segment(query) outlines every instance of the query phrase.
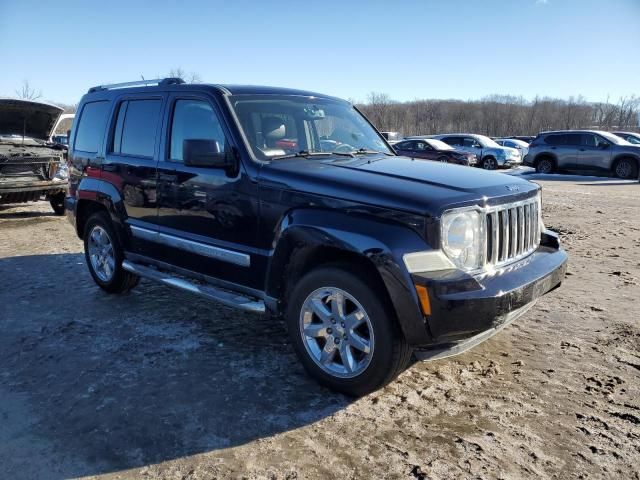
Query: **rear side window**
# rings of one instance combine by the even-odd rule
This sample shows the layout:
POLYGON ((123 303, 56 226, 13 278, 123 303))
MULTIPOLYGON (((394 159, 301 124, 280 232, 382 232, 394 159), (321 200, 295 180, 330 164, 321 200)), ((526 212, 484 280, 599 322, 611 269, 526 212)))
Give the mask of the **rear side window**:
POLYGON ((112 152, 120 154, 144 157, 154 157, 156 132, 161 110, 162 101, 158 99, 145 99, 143 100, 131 100, 125 101, 120 104, 113 141, 112 152))
POLYGON ((92 153, 97 153, 99 149, 106 125, 109 106, 108 101, 86 103, 83 107, 78 126, 75 142, 75 149, 81 151, 92 153))
POLYGON ((451 146, 458 146, 462 145, 462 139, 459 137, 447 137, 442 139, 443 142, 451 146))
POLYGON ((550 135, 545 138, 545 143, 551 145, 565 145, 566 143, 566 135, 558 134, 554 135, 550 135))
POLYGON ((580 134, 567 134, 566 137, 567 137, 566 144, 574 146, 581 145, 582 139, 582 135, 580 134))

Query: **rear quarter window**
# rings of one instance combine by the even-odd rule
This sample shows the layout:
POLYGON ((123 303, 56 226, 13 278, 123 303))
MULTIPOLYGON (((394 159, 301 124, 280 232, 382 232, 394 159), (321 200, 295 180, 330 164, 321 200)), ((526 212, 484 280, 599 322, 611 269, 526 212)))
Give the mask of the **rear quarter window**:
POLYGON ((106 127, 109 110, 109 101, 99 101, 95 102, 86 103, 82 109, 78 125, 75 142, 75 149, 81 151, 92 153, 97 153, 106 127))

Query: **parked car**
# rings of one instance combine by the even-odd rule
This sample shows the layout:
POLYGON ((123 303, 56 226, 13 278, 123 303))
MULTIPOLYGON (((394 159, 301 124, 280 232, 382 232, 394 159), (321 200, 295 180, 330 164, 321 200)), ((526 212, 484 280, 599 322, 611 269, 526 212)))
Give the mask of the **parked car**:
POLYGON ((640 145, 640 133, 634 132, 611 132, 615 135, 623 139, 632 144, 636 145, 640 145))
POLYGON ((501 146, 488 137, 482 135, 472 134, 447 134, 445 135, 437 135, 431 136, 457 149, 475 154, 478 159, 479 166, 487 170, 493 170, 497 168, 507 168, 522 164, 522 158, 518 150, 511 148, 501 146))
POLYGON ((520 136, 516 136, 502 137, 499 138, 506 138, 519 140, 527 143, 528 144, 532 142, 535 138, 535 136, 521 135, 520 136))
POLYGON ((568 171, 590 174, 611 174, 620 178, 629 179, 634 179, 638 177, 638 168, 640 164, 640 146, 631 144, 618 136, 607 132, 591 130, 570 130, 566 131, 553 131, 541 133, 529 147, 529 152, 524 162, 528 166, 535 167, 538 173, 548 173, 568 171))
POLYGON ((448 163, 453 163, 468 166, 474 166, 478 163, 475 155, 471 153, 455 150, 454 148, 439 140, 428 138, 424 139, 404 140, 393 145, 394 150, 400 155, 416 158, 420 158, 448 163))
POLYGON ((64 198, 67 187, 67 179, 68 171, 61 150, 53 148, 48 142, 53 128, 62 111, 59 107, 45 103, 18 99, 0 99, 0 204, 20 203, 45 199, 49 201, 55 213, 59 215, 64 214, 64 198))
POLYGON ((499 138, 494 140, 497 144, 506 147, 513 148, 519 151, 522 158, 524 158, 528 152, 529 147, 529 143, 521 140, 509 138, 499 138))
POLYGON ((70 190, 65 202, 68 216, 84 244, 87 267, 96 284, 109 293, 131 290, 142 276, 253 313, 269 312, 284 318, 293 347, 307 371, 321 383, 349 395, 361 395, 385 385, 407 366, 413 351, 418 358, 438 358, 462 352, 489 337, 524 313, 538 297, 557 287, 564 278, 567 258, 554 233, 545 230, 541 219, 540 186, 518 178, 440 163, 420 161, 396 155, 372 125, 348 101, 301 90, 248 86, 188 85, 175 78, 159 80, 155 86, 137 83, 92 87, 80 102, 70 139, 70 190), (295 139, 296 150, 288 153, 276 143, 282 139, 295 139))

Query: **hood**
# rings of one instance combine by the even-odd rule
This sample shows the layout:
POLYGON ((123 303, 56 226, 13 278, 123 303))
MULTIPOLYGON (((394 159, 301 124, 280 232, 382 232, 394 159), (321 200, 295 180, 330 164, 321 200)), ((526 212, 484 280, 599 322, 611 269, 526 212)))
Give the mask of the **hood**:
POLYGON ((501 173, 440 162, 427 162, 400 156, 371 156, 345 160, 315 160, 297 159, 274 161, 261 167, 260 183, 270 187, 322 196, 435 217, 440 215, 444 210, 455 207, 473 205, 491 205, 528 198, 540 190, 537 185, 526 180, 501 173))
POLYGON ((27 100, 11 99, 0 99, 0 135, 17 135, 44 140, 48 140, 54 126, 58 118, 62 114, 63 109, 54 105, 27 100))

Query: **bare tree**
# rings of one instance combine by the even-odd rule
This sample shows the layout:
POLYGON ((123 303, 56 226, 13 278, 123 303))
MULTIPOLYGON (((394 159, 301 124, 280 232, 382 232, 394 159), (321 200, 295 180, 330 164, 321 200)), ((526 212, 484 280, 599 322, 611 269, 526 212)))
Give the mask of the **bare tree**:
POLYGON ((30 86, 29 81, 25 79, 22 84, 21 88, 16 90, 15 92, 18 98, 28 100, 34 100, 38 99, 42 97, 42 93, 40 90, 36 91, 35 89, 30 86))
POLYGON ((192 72, 188 73, 180 67, 170 69, 167 76, 170 77, 174 77, 183 79, 187 83, 202 83, 202 78, 198 73, 192 72))

